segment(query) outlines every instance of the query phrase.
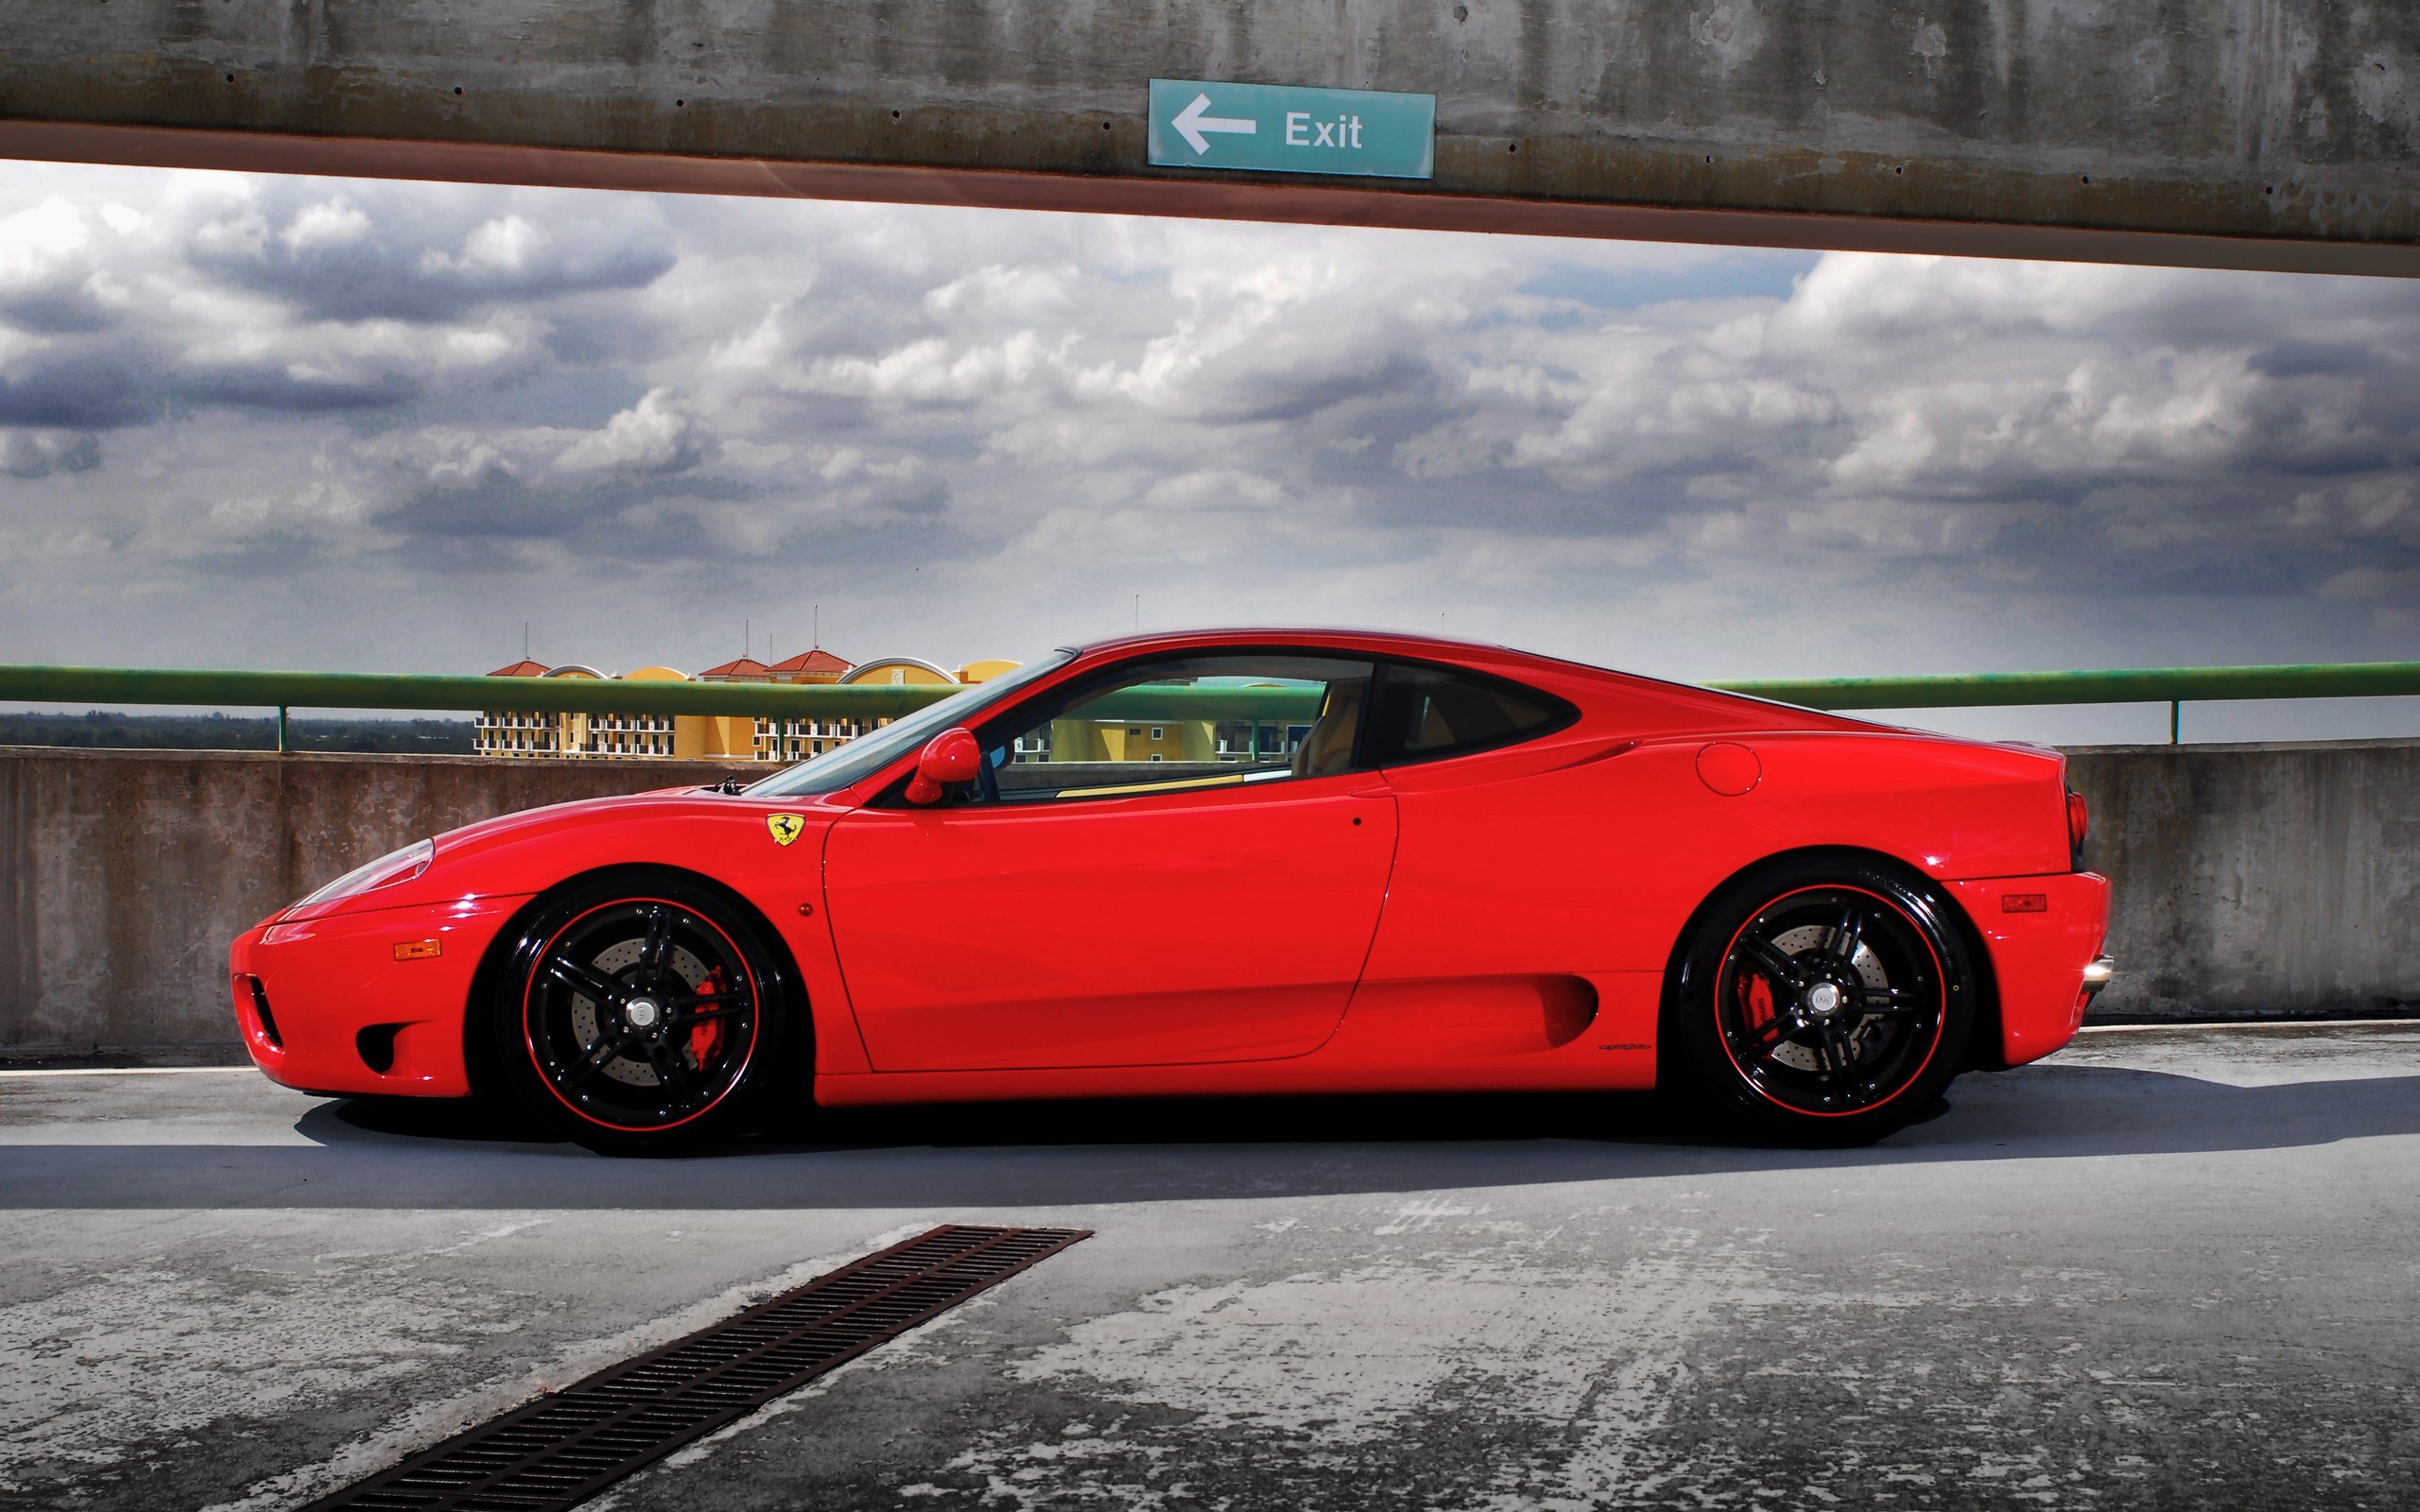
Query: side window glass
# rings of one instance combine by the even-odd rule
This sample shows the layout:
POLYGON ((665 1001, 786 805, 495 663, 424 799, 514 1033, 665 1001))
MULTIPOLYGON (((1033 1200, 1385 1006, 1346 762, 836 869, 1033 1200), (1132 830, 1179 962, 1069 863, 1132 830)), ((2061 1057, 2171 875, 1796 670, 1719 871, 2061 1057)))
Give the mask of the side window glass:
POLYGON ((1422 760, 1511 745, 1568 724, 1571 711, 1561 699, 1501 679, 1432 666, 1392 664, 1384 670, 1376 732, 1379 761, 1422 760))
POLYGON ((979 731, 986 758, 975 800, 1013 803, 1180 791, 1340 773, 1355 768, 1374 670, 1372 663, 1322 657, 1255 654, 1186 657, 1129 667, 1037 708, 1029 707, 979 731))

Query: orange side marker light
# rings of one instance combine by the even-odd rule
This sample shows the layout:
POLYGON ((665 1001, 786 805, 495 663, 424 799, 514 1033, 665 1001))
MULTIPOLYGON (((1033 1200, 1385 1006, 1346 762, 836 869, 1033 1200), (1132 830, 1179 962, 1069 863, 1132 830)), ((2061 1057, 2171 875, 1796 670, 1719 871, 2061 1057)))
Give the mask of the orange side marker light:
POLYGON ((393 950, 394 957, 397 961, 406 961, 436 958, 441 955, 441 938, 432 937, 420 940, 395 943, 393 950))

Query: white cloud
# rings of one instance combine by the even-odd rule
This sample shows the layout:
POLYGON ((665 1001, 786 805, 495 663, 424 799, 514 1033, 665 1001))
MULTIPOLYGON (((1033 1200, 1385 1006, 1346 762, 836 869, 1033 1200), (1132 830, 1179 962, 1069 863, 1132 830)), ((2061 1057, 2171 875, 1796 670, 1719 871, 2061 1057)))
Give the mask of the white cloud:
POLYGON ((434 247, 423 252, 419 263, 424 271, 439 274, 479 275, 520 272, 533 266, 544 252, 547 240, 545 232, 520 215, 510 215, 481 223, 465 237, 458 254, 434 247))
POLYGON ((369 217, 341 196, 302 208, 277 237, 289 250, 303 251, 344 245, 361 240, 370 233, 372 225, 369 217))
POLYGON ((67 271, 80 276, 94 242, 83 209, 57 196, 32 207, 0 218, 0 292, 10 294, 39 287, 67 271))
MULTIPOLYGON (((1145 620, 1359 620, 1452 630, 1692 675, 2399 655, 2420 567, 2420 290, 2393 283, 809 204, 13 167, 0 264, 0 633, 31 647, 100 594, 199 613, 232 664, 492 665, 526 617, 557 627, 550 655, 619 664, 715 661, 731 650, 685 605, 780 627, 818 601, 841 649, 1008 654, 1145 620), (212 618, 225 574, 277 579, 282 614, 212 618), (351 642, 328 626, 368 607, 396 633, 351 642), (74 583, 43 576, 73 551, 74 583)), ((140 661, 166 609, 109 619, 140 661)))
POLYGON ((591 472, 614 469, 662 473, 695 466, 703 453, 703 429, 681 406, 670 389, 659 387, 648 391, 638 404, 614 415, 602 430, 583 435, 562 450, 554 464, 566 472, 591 472))
POLYGON ((2402 598, 2408 604, 2420 597, 2420 572, 2409 571, 2394 572, 2373 567, 2355 567, 2335 575, 2319 587, 2321 596, 2334 599, 2375 600, 2393 595, 2402 598))
POLYGON ((1285 487, 1270 477, 1236 469, 1210 469, 1162 479, 1152 486, 1146 500, 1159 508, 1203 509, 1266 508, 1285 502, 1285 487))
POLYGON ((38 429, 0 429, 0 474, 22 479, 40 479, 56 472, 84 471, 98 466, 100 459, 98 438, 89 433, 38 429))

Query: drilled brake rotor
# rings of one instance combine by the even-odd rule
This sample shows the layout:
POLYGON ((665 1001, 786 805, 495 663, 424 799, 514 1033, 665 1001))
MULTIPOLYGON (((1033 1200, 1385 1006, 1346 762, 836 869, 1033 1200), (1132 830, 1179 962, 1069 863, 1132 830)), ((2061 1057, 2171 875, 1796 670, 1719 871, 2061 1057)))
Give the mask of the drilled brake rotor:
MULTIPOLYGON (((588 964, 599 975, 612 980, 638 962, 645 943, 639 938, 620 940, 596 955, 588 964)), ((634 1087, 655 1087, 661 1079, 643 1055, 625 1054, 617 1057, 601 1069, 601 1075, 634 1087)), ((574 992, 570 1007, 571 1024, 580 1045, 596 1045, 601 1032, 596 1005, 591 998, 574 992)), ((667 953, 670 969, 693 993, 704 990, 709 970, 696 955, 676 942, 667 953)))
MULTIPOLYGON (((1793 956, 1824 949, 1833 933, 1827 925, 1809 924, 1793 928, 1772 936, 1772 943, 1784 953, 1793 956)), ((1804 1072, 1820 1073, 1827 1069, 1814 1047, 1791 1041, 1777 1045, 1771 1053, 1772 1059, 1804 1072)), ((1891 985, 1880 961, 1871 948, 1860 941, 1850 963, 1867 988, 1881 988, 1891 985)), ((1853 1051, 1862 1055, 1867 1038, 1878 1027, 1876 1019, 1855 1020, 1845 1033, 1853 1051)))

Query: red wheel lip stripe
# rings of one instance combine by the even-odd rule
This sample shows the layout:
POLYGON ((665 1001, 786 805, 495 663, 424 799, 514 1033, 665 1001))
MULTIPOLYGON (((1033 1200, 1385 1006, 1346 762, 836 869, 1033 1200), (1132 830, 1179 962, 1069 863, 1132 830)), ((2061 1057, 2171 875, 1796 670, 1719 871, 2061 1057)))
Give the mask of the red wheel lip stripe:
POLYGON ((525 984, 521 1037, 537 1077, 554 1098, 575 1115, 595 1125, 619 1133, 648 1134, 673 1130, 696 1121, 720 1105, 744 1078, 762 1036, 762 991, 748 965, 744 953, 725 931, 686 905, 666 899, 639 897, 600 903, 569 919, 541 949, 534 959, 542 964, 559 941, 583 919, 607 910, 650 903, 675 909, 713 931, 731 950, 748 982, 751 998, 751 1040, 738 1069, 721 1093, 695 1112, 667 1124, 633 1125, 614 1123, 598 1118, 572 1103, 555 1084, 539 1058, 529 1026, 530 995, 537 986, 535 972, 525 984))
POLYGON ((1722 1029, 1720 984, 1722 963, 1729 962, 1739 939, 1756 919, 1783 902, 1806 893, 1845 892, 1865 896, 1893 910, 1911 924, 1920 922, 1893 900, 1869 889, 1844 884, 1824 884, 1794 888, 1755 907, 1731 937, 1718 964, 1713 1001, 1718 1040, 1740 1079, 1759 1096, 1789 1112, 1807 1117, 1829 1119, 1853 1117, 1875 1111, 1896 1100, 1924 1074, 1937 1053, 1946 1028, 1947 1013, 1945 971, 1923 928, 1915 930, 1933 964, 1941 1003, 1934 1034, 1922 1061, 1903 1081, 1899 1088, 1877 1101, 1859 1108, 1829 1112, 1797 1108, 1768 1092, 1738 1062, 1722 1029))

